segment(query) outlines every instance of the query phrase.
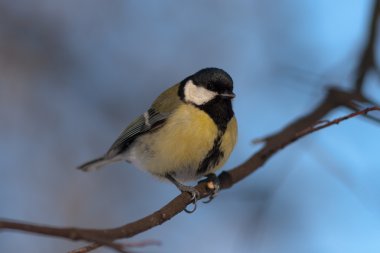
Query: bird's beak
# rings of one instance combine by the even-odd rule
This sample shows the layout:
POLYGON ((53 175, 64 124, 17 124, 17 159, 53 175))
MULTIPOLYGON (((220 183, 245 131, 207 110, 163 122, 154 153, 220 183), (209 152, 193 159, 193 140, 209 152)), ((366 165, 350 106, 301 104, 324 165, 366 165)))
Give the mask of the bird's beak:
POLYGON ((220 96, 222 96, 224 98, 231 99, 235 98, 236 95, 231 91, 227 91, 229 92, 221 93, 220 96))

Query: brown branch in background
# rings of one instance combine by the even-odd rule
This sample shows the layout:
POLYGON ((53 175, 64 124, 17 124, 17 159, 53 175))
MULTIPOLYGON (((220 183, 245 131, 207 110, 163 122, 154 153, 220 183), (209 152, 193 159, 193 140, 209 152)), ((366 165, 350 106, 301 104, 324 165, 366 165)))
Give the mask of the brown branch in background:
MULTIPOLYGON (((120 244, 117 246, 121 248, 119 249, 134 248, 139 247, 143 247, 155 245, 158 246, 162 243, 156 240, 143 240, 145 241, 136 242, 130 243, 132 242, 121 244, 120 244)), ((71 251, 67 253, 86 253, 104 245, 98 243, 94 243, 89 245, 88 245, 71 251)))
MULTIPOLYGON (((118 252, 121 253, 131 253, 127 251, 126 250, 124 246, 124 245, 110 241, 102 239, 97 239, 98 241, 96 244, 97 247, 94 247, 95 243, 91 245, 85 246, 87 247, 82 248, 82 252, 88 252, 93 250, 101 246, 106 246, 113 249, 118 252)), ((79 248, 78 250, 80 250, 79 248)))
POLYGON ((101 244, 97 243, 92 243, 94 244, 87 245, 80 248, 76 249, 73 250, 68 252, 69 253, 86 253, 96 249, 102 246, 101 244))
MULTIPOLYGON (((332 111, 342 106, 351 110, 357 110, 356 101, 370 103, 372 102, 361 94, 365 77, 369 71, 375 67, 374 54, 376 42, 376 34, 380 4, 380 0, 376 0, 366 45, 357 68, 354 91, 348 92, 337 88, 331 87, 328 91, 325 97, 318 106, 307 115, 296 120, 277 133, 265 138, 265 145, 245 162, 239 166, 229 171, 222 172, 219 176, 221 189, 226 189, 231 187, 235 184, 254 172, 268 161, 270 157, 285 147, 297 140, 313 132, 359 115, 364 115, 368 112, 374 110, 379 110, 378 106, 371 107, 328 122, 320 123, 325 116, 332 111)), ((82 253, 88 252, 101 246, 108 246, 112 248, 120 250, 120 244, 113 243, 116 239, 129 238, 161 224, 167 221, 186 208, 187 205, 191 203, 191 196, 187 193, 182 193, 176 197, 163 207, 157 211, 141 219, 113 229, 91 229, 69 228, 61 228, 0 220, 0 230, 5 229, 15 230, 65 238, 73 240, 82 240, 94 243, 71 252, 82 253)), ((207 182, 201 182, 195 187, 200 193, 200 197, 204 198, 210 195, 210 191, 207 187, 207 182)))
POLYGON ((380 0, 375 0, 372 15, 368 32, 368 36, 366 41, 366 45, 362 54, 361 59, 358 66, 356 75, 355 86, 357 92, 361 91, 364 84, 364 79, 368 71, 372 70, 377 68, 375 60, 375 56, 376 44, 378 25, 380 13, 380 0))

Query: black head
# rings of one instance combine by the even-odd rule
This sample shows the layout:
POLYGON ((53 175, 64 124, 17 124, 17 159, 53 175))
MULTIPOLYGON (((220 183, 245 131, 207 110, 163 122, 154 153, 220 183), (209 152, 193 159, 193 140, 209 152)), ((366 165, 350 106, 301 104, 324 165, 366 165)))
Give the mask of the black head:
POLYGON ((224 70, 216 68, 205 68, 188 77, 182 81, 179 93, 180 96, 184 101, 199 105, 205 104, 217 98, 230 99, 234 98, 236 96, 233 92, 233 81, 229 74, 224 71, 224 70))
POLYGON ((192 79, 195 85, 203 87, 211 91, 215 91, 219 94, 233 94, 233 81, 229 74, 224 71, 224 70, 216 68, 206 68, 199 71, 192 75, 191 79, 192 79))

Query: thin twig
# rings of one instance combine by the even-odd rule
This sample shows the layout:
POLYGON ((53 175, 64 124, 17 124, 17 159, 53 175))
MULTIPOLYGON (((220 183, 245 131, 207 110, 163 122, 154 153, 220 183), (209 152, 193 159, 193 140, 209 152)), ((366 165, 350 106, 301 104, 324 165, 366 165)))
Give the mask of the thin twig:
POLYGON ((375 107, 370 107, 347 115, 339 118, 337 118, 331 121, 327 121, 322 124, 318 124, 318 125, 307 128, 302 131, 298 132, 295 137, 296 138, 295 140, 300 138, 306 135, 322 129, 333 125, 341 123, 341 122, 346 120, 360 115, 364 115, 371 111, 376 111, 374 110, 380 111, 380 107, 374 106, 375 107))
POLYGON ((71 251, 67 252, 68 253, 86 253, 96 249, 104 245, 97 243, 93 243, 88 245, 87 245, 77 249, 75 249, 71 251))
MULTIPOLYGON (((161 242, 156 240, 145 240, 136 242, 131 242, 120 244, 119 245, 123 247, 125 248, 123 249, 130 248, 140 247, 153 246, 153 245, 157 246, 161 245, 161 242)), ((93 243, 82 247, 68 252, 69 253, 86 253, 96 249, 104 245, 97 243, 93 243)))

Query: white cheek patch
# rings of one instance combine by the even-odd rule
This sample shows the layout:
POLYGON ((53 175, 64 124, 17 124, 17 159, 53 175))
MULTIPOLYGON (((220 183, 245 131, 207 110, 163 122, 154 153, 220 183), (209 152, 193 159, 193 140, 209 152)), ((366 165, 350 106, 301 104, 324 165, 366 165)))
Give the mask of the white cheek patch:
POLYGON ((217 96, 217 93, 206 89, 207 88, 197 86, 194 84, 192 80, 188 80, 184 87, 184 91, 185 101, 193 103, 197 105, 201 105, 206 103, 208 102, 217 96))

